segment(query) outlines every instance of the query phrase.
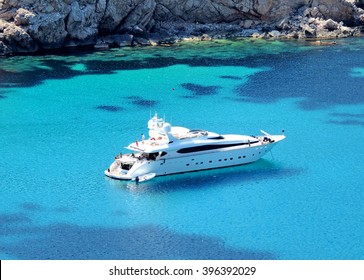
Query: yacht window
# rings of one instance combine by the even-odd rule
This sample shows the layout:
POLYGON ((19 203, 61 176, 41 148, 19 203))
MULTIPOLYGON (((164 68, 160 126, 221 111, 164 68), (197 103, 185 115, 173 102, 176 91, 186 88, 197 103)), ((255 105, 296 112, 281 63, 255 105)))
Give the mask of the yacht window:
POLYGON ((220 140, 225 139, 223 136, 219 135, 220 136, 212 137, 207 138, 209 139, 216 140, 220 140))
POLYGON ((148 158, 148 159, 153 160, 157 159, 155 158, 160 154, 156 152, 154 153, 149 153, 148 158))
POLYGON ((132 168, 133 164, 122 164, 121 167, 123 170, 130 170, 132 168))
POLYGON ((209 133, 207 131, 198 129, 195 129, 191 130, 187 133, 191 136, 205 136, 209 133))
MULTIPOLYGON (((239 143, 229 144, 225 144, 207 145, 193 147, 183 148, 177 151, 179 153, 188 153, 204 151, 211 150, 219 149, 237 146, 245 145, 249 145, 249 143, 245 142, 241 142, 239 143)), ((256 141, 254 142, 250 142, 250 144, 258 143, 260 141, 256 141)))

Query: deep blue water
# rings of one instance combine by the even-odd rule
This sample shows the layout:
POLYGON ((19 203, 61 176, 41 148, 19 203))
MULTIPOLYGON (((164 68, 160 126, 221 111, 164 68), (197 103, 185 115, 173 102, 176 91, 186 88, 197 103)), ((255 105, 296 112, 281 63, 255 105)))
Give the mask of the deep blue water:
POLYGON ((239 40, 184 44, 170 47, 126 48, 94 53, 82 52, 37 56, 19 56, 0 59, 0 206, 0 259, 364 259, 364 38, 338 40, 336 45, 320 46, 298 41, 239 40), (262 159, 255 163, 238 167, 161 177, 138 185, 129 182, 112 180, 102 175, 115 156, 143 133, 147 135, 147 123, 151 112, 157 112, 174 125, 205 129, 220 133, 259 134, 259 129, 278 134, 284 128, 287 138, 262 159))

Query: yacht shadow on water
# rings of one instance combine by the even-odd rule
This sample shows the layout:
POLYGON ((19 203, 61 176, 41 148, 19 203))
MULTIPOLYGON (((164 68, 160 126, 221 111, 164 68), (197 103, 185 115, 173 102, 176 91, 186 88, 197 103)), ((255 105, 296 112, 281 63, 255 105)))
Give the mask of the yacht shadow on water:
POLYGON ((262 180, 278 179, 297 175, 302 171, 298 169, 281 167, 280 165, 275 162, 265 159, 261 159, 253 164, 251 164, 229 167, 178 174, 156 177, 149 181, 138 183, 134 181, 120 181, 107 178, 107 179, 114 187, 131 191, 137 193, 163 193, 187 190, 195 189, 221 187, 238 186, 243 186, 252 182, 258 182, 262 180))

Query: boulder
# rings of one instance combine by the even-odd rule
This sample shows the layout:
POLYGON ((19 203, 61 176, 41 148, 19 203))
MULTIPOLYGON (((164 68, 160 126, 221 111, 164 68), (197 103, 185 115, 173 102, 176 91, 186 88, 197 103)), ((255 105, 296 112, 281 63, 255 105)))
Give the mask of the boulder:
POLYGON ((204 34, 202 35, 200 40, 203 41, 211 41, 212 39, 208 34, 204 34))
POLYGON ((1 6, 0 9, 0 19, 2 20, 9 21, 13 21, 13 19, 16 15, 17 8, 16 10, 16 8, 8 9, 1 9, 1 6))
POLYGON ((99 42, 98 40, 94 46, 94 49, 97 50, 105 50, 109 49, 109 45, 107 43, 103 43, 102 40, 99 40, 99 42))
POLYGON ((147 28, 146 28, 148 24, 151 20, 153 15, 156 4, 155 0, 143 0, 140 4, 135 6, 133 10, 123 19, 123 21, 118 30, 121 31, 125 30, 129 30, 130 28, 137 27, 143 31, 147 31, 147 28))
POLYGON ((289 18, 285 18, 281 20, 276 26, 277 29, 280 30, 288 30, 292 27, 290 27, 290 22, 289 18))
POLYGON ((246 29, 250 29, 254 27, 254 21, 249 19, 245 20, 239 25, 243 28, 246 29))
POLYGON ((16 11, 16 14, 14 18, 14 23, 18 26, 24 26, 28 25, 33 21, 36 16, 33 12, 27 10, 22 8, 21 8, 16 11))
POLYGON ((269 37, 278 38, 282 35, 281 34, 279 31, 275 30, 271 31, 268 33, 268 35, 269 37))
POLYGON ((316 27, 315 25, 306 23, 304 23, 300 25, 301 29, 302 30, 304 35, 303 37, 308 38, 316 37, 317 34, 315 33, 317 32, 316 27))
POLYGON ((66 31, 65 20, 64 22, 65 17, 59 13, 54 13, 50 14, 43 14, 37 15, 36 19, 33 24, 28 26, 27 30, 29 34, 39 45, 46 49, 53 48, 59 48, 63 46, 66 37, 68 33, 66 31))
POLYGON ((68 36, 72 39, 85 40, 91 37, 95 37, 98 33, 98 23, 96 19, 96 6, 88 4, 81 7, 78 2, 72 2, 71 7, 71 12, 69 13, 66 27, 67 27, 68 36))
POLYGON ((146 27, 149 22, 152 18, 154 10, 156 4, 155 0, 122 0, 124 1, 116 0, 108 0, 105 11, 99 25, 102 32, 105 33, 119 32, 127 29, 135 25, 139 26, 142 28, 146 27))
POLYGON ((2 56, 7 55, 11 53, 11 51, 7 45, 5 45, 0 39, 0 55, 2 56))
POLYGON ((324 28, 325 28, 330 31, 333 31, 338 29, 339 25, 338 23, 331 19, 328 19, 324 24, 324 28))
POLYGON ((10 25, 10 23, 8 23, 8 22, 1 19, 0 20, 0 35, 4 30, 4 29, 10 25))
POLYGON ((150 46, 151 44, 151 43, 148 39, 141 37, 134 37, 132 43, 132 45, 150 46))
POLYGON ((328 20, 326 19, 331 19, 337 22, 343 21, 347 26, 353 25, 355 20, 355 16, 357 12, 354 5, 348 1, 344 0, 313 0, 311 6, 317 8, 319 13, 323 19, 328 20))
MULTIPOLYGON (((25 52, 30 51, 35 52, 38 48, 37 44, 36 44, 31 36, 23 29, 17 26, 13 23, 10 24, 7 24, 3 30, 3 44, 4 46, 6 42, 8 52, 9 51, 16 52, 25 52)), ((4 51, 6 48, 3 47, 4 51)))
POLYGON ((122 35, 116 34, 114 35, 108 35, 104 37, 100 38, 104 44, 105 43, 106 43, 111 46, 120 46, 118 47, 130 46, 132 45, 133 37, 133 35, 129 34, 124 34, 122 35))

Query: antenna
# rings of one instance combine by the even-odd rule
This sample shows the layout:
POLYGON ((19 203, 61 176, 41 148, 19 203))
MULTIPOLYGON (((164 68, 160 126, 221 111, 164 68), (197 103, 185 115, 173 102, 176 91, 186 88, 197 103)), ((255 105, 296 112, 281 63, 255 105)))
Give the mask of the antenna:
POLYGON ((150 118, 149 119, 153 118, 151 116, 151 102, 149 102, 150 112, 150 118))

